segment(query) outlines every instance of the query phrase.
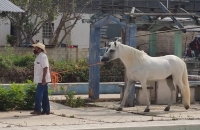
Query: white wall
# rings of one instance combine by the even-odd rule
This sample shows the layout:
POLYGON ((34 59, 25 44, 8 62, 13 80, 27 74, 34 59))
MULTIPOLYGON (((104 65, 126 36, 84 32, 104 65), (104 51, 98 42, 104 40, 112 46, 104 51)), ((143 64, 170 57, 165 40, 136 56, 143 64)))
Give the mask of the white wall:
MULTIPOLYGON (((42 36, 43 29, 40 29, 39 33, 34 36, 33 39, 35 40, 39 40, 41 43, 43 39, 42 36)), ((58 16, 56 20, 54 20, 54 32, 58 26, 60 22, 61 16, 58 16)), ((59 40, 60 41, 64 35, 64 31, 62 30, 60 35, 59 40)), ((66 44, 69 40, 69 37, 66 37, 63 42, 64 43, 66 44)), ((45 44, 50 44, 48 43, 49 39, 44 39, 45 44)))
POLYGON ((11 25, 9 20, 4 20, 0 19, 0 46, 5 46, 7 44, 6 37, 9 33, 10 35, 10 27, 11 25))
MULTIPOLYGON (((78 45, 78 48, 89 48, 89 44, 90 32, 90 23, 82 23, 82 21, 83 20, 79 20, 73 29, 72 28, 71 37, 72 45, 78 45)), ((90 18, 91 14, 83 14, 83 15, 82 19, 88 19, 90 18)))
MULTIPOLYGON (((90 30, 90 23, 82 23, 82 20, 79 20, 73 29, 72 28, 71 35, 67 37, 66 37, 64 41, 62 42, 65 43, 65 44, 71 42, 72 45, 78 45, 79 48, 89 48, 89 44, 90 30)), ((6 45, 6 35, 9 34, 10 34, 10 21, 2 22, 2 20, 0 20, 0 46, 5 45, 6 45)), ((41 43, 43 39, 42 36, 42 29, 41 29, 38 34, 37 34, 32 38, 35 40, 39 40, 41 43)), ((58 16, 58 17, 54 22, 54 30, 56 29, 60 21, 61 17, 62 16, 58 16)), ((89 19, 92 14, 83 14, 83 19, 89 19)), ((64 35, 64 31, 61 31, 61 35, 60 35, 59 39, 60 41, 63 35, 64 35)), ((45 44, 48 44, 49 39, 44 39, 45 44)))

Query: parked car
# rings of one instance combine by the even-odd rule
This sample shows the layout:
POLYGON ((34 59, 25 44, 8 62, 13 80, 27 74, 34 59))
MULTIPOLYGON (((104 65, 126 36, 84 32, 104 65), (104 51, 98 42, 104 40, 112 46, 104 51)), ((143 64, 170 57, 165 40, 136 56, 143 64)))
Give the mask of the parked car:
MULTIPOLYGON (((102 47, 104 48, 100 48, 100 55, 99 60, 100 62, 102 58, 108 47, 102 47)), ((86 58, 86 61, 89 65, 89 54, 86 58)))

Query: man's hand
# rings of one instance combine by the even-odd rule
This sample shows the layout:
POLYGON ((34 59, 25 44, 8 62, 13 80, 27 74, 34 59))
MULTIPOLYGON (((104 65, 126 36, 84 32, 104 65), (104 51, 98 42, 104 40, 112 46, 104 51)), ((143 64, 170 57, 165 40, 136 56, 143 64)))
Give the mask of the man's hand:
POLYGON ((46 85, 46 79, 44 77, 42 80, 42 85, 46 85))

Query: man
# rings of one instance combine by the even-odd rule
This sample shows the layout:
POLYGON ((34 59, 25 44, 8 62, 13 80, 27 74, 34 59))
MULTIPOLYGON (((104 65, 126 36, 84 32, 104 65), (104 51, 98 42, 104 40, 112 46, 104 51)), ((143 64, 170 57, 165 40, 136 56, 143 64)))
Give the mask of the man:
POLYGON ((34 83, 38 84, 37 85, 36 93, 35 98, 35 106, 34 111, 29 114, 50 114, 50 108, 48 94, 48 83, 51 82, 51 79, 49 67, 49 63, 48 58, 46 54, 45 45, 41 43, 35 43, 37 44, 33 44, 34 49, 33 52, 36 56, 36 58, 34 64, 34 83), (41 112, 41 102, 42 104, 42 108, 43 110, 41 112))

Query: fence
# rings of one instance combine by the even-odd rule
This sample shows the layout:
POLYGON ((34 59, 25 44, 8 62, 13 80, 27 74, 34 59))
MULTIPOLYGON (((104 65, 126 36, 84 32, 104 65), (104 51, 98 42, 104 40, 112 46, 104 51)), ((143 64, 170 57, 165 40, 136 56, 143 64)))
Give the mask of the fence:
MULTIPOLYGON (((74 60, 86 58, 86 57, 89 53, 89 49, 87 48, 46 48, 49 59, 50 58, 54 59, 55 61, 66 60, 70 60, 74 61, 74 60)), ((157 34, 156 43, 157 51, 157 55, 163 55, 170 54, 174 54, 174 32, 169 32, 171 33, 157 34)), ((149 36, 140 36, 142 37, 137 37, 137 45, 141 45, 139 50, 143 50, 148 53, 149 45, 149 36)), ((191 42, 198 33, 196 32, 186 32, 188 33, 183 33, 182 44, 183 44, 182 49, 184 54, 185 48, 185 44, 187 44, 191 42)), ((32 48, 30 48, 24 47, 26 48, 20 47, 18 47, 14 49, 14 54, 21 55, 32 53, 32 48)), ((137 35, 139 35, 149 33, 148 31, 138 31, 137 35)), ((2 47, 0 47, 0 54, 4 52, 4 48, 2 47)))
MULTIPOLYGON (((54 61, 69 60, 74 61, 78 59, 81 59, 86 58, 86 57, 89 53, 89 49, 87 48, 46 48, 47 54, 50 59, 54 59, 54 61)), ((29 47, 31 48, 25 47, 18 47, 14 48, 14 49, 12 53, 16 54, 17 55, 33 54, 33 48, 29 47)), ((5 48, 4 47, 0 47, 0 54, 1 54, 5 52, 5 48)))

